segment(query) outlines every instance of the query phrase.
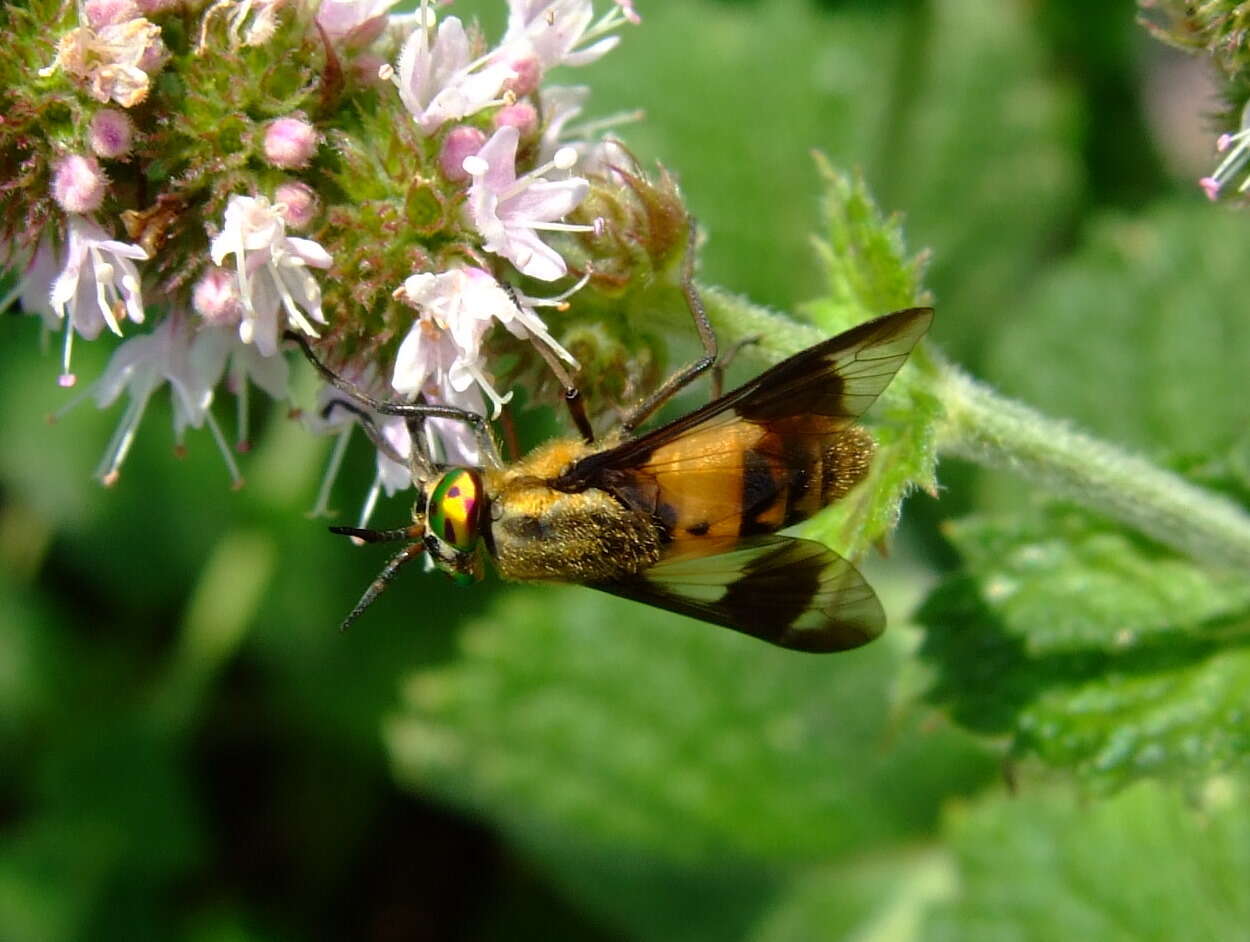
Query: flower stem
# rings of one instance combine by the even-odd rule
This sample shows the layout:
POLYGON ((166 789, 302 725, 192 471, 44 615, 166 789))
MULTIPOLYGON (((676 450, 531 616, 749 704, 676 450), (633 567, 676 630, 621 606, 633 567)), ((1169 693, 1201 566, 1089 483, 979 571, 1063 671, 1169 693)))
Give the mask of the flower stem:
MULTIPOLYGON (((943 403, 944 417, 937 430, 936 443, 940 455, 965 459, 992 468, 1011 471, 1052 492, 1120 522, 1177 551, 1216 566, 1250 570, 1250 515, 1235 503, 1203 489, 1145 459, 1005 397, 930 352, 915 370, 888 387, 882 398, 904 395, 908 389, 925 389, 943 403)), ((755 334, 763 338, 756 350, 772 361, 793 353, 830 334, 810 324, 802 324, 727 292, 711 288, 702 290, 707 312, 724 345, 755 334)))

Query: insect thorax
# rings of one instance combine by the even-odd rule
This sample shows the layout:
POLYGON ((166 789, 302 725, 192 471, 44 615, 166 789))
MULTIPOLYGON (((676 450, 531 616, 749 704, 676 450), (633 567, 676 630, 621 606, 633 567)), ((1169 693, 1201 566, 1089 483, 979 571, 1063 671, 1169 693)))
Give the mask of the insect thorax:
POLYGON ((660 534, 655 523, 646 515, 627 508, 605 492, 595 489, 577 493, 558 493, 543 482, 556 477, 568 463, 592 451, 578 442, 553 442, 492 478, 488 484, 492 494, 490 530, 492 549, 500 574, 507 579, 526 581, 597 582, 614 580, 638 573, 658 561, 660 554, 660 534))

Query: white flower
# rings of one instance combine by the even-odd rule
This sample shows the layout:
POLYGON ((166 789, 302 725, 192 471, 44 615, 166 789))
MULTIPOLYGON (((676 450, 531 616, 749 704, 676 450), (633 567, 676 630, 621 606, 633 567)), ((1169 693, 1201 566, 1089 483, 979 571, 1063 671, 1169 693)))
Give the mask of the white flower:
POLYGON ((539 94, 544 121, 539 149, 539 161, 543 162, 553 159, 563 140, 566 125, 581 113, 590 93, 589 86, 549 86, 540 90, 539 94))
POLYGON ((211 414, 214 387, 221 375, 220 360, 198 358, 193 349, 198 339, 187 320, 176 314, 165 318, 151 334, 135 337, 120 345, 114 353, 104 374, 92 387, 91 393, 101 408, 109 406, 126 391, 130 401, 97 473, 106 485, 115 482, 151 398, 160 386, 168 383, 171 390, 175 439, 180 446, 187 427, 199 428, 207 422, 221 447, 232 476, 237 484, 241 481, 238 469, 211 414))
POLYGON ((144 316, 138 272, 133 260, 147 260, 147 252, 139 246, 109 239, 107 232, 94 222, 81 216, 70 215, 66 260, 52 287, 50 299, 58 318, 65 319, 68 314, 75 329, 86 339, 94 339, 106 323, 113 333, 121 335, 118 315, 123 313, 133 321, 142 323, 144 316))
POLYGON ((464 168, 472 177, 467 199, 468 212, 474 226, 484 239, 484 248, 508 259, 522 273, 541 280, 555 280, 567 273, 567 266, 563 258, 538 237, 537 230, 588 231, 593 227, 556 223, 588 196, 589 185, 584 178, 572 177, 561 180, 545 180, 541 175, 551 169, 568 169, 577 157, 572 148, 561 148, 552 161, 517 179, 515 168, 515 158, 519 137, 516 127, 504 126, 496 131, 476 155, 465 159, 464 168))
POLYGON ((499 95, 504 83, 514 75, 513 70, 503 62, 471 61, 469 41, 459 18, 449 16, 439 24, 435 41, 431 47, 428 27, 419 24, 403 45, 399 59, 397 83, 402 101, 424 134, 432 134, 447 121, 466 117, 490 105, 500 103, 499 95))
POLYGON ((500 46, 500 55, 506 58, 520 59, 530 55, 536 58, 544 71, 559 65, 581 66, 593 62, 619 44, 619 36, 607 34, 628 19, 634 21, 632 5, 617 4, 596 23, 591 24, 594 16, 591 0, 509 0, 509 15, 508 26, 500 46))
POLYGON ((8 294, 0 297, 0 313, 6 312, 15 300, 19 301, 22 311, 27 314, 41 316, 47 330, 54 330, 60 326, 61 320, 51 305, 50 294, 52 285, 58 274, 59 264, 50 240, 45 237, 39 243, 33 252, 12 246, 0 253, 4 265, 16 271, 17 281, 8 294))
POLYGON ((73 336, 75 332, 89 340, 96 338, 106 324, 114 334, 121 335, 119 318, 127 316, 134 322, 142 322, 144 318, 139 276, 134 261, 148 259, 146 251, 139 246, 109 239, 108 234, 97 224, 81 216, 71 215, 69 219, 66 260, 51 289, 50 302, 56 317, 63 322, 64 342, 62 385, 72 385, 75 379, 70 367, 73 336))
POLYGON ((238 399, 238 426, 235 437, 236 448, 242 452, 250 449, 248 419, 250 411, 248 407, 250 387, 254 384, 273 399, 280 401, 288 397, 289 361, 279 352, 266 357, 254 344, 244 343, 232 327, 208 323, 199 327, 190 355, 192 366, 200 375, 218 378, 225 376, 227 390, 238 399))
POLYGON ((322 0, 316 12, 316 22, 332 41, 362 42, 372 40, 385 26, 387 12, 400 0, 322 0))
POLYGON ((543 322, 532 309, 517 303, 486 271, 470 267, 435 274, 427 273, 410 276, 394 295, 419 310, 420 315, 399 348, 391 384, 396 391, 411 397, 423 394, 428 400, 458 404, 475 385, 491 399, 496 417, 509 396, 501 396, 492 385, 481 350, 483 336, 496 320, 518 337, 531 337, 576 367, 576 360, 550 336, 543 322))
POLYGON ((280 308, 284 308, 289 324, 311 336, 319 336, 308 318, 326 324, 320 301, 320 288, 307 267, 328 268, 333 259, 316 241, 286 236, 284 220, 277 207, 264 198, 232 195, 226 209, 224 226, 220 234, 211 241, 210 252, 213 262, 220 266, 228 255, 235 255, 239 299, 243 306, 243 316, 239 326, 239 338, 246 343, 255 343, 262 356, 271 357, 277 350, 279 327, 277 316, 280 308))

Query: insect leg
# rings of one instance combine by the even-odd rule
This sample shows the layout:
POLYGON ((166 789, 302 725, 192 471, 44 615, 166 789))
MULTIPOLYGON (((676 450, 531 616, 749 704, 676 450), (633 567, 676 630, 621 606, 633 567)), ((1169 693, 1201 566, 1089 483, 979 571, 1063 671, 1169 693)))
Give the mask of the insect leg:
POLYGON ((331 399, 321 411, 322 418, 328 421, 336 406, 350 413, 357 419, 366 435, 374 446, 389 459, 402 465, 407 463, 408 459, 401 455, 381 433, 369 412, 359 405, 344 399, 331 399))
POLYGON ((727 350, 719 356, 712 370, 712 401, 722 398, 723 390, 723 384, 725 372, 741 350, 745 347, 757 343, 762 339, 762 335, 749 335, 737 341, 727 350))
MULTIPOLYGON (((564 400, 574 425, 586 443, 594 443, 594 434, 579 390, 574 383, 572 376, 556 355, 541 342, 533 344, 549 368, 563 387, 564 400)), ((502 287, 517 308, 521 307, 515 288, 510 284, 503 282, 502 287)))
POLYGON ((654 392, 627 412, 620 425, 627 434, 645 420, 674 395, 703 373, 716 364, 718 355, 718 345, 716 337, 694 283, 694 268, 697 228, 694 218, 690 216, 687 252, 683 264, 682 291, 705 351, 704 356, 684 367, 671 376, 654 392))
POLYGON ((340 630, 345 631, 376 599, 394 578, 402 566, 419 556, 425 550, 422 542, 414 542, 403 549, 390 559, 380 574, 370 585, 356 605, 341 623, 340 630))
POLYGON ((284 338, 293 341, 298 344, 305 356, 326 381, 367 408, 379 414, 399 416, 406 419, 443 418, 464 422, 470 426, 478 440, 479 445, 491 466, 497 468, 502 466, 499 449, 492 429, 485 416, 455 407, 438 404, 397 402, 378 399, 356 385, 340 376, 323 363, 312 350, 307 340, 302 334, 289 330, 284 332, 284 338))
POLYGON ((342 526, 329 527, 330 532, 340 535, 345 535, 369 543, 394 542, 402 540, 417 541, 421 539, 424 533, 424 526, 419 524, 406 527, 382 530, 342 526))
POLYGON ((540 354, 563 387, 563 397, 571 418, 580 435, 586 443, 594 443, 594 435, 580 391, 574 383, 571 375, 557 357, 540 342, 535 345, 540 354))

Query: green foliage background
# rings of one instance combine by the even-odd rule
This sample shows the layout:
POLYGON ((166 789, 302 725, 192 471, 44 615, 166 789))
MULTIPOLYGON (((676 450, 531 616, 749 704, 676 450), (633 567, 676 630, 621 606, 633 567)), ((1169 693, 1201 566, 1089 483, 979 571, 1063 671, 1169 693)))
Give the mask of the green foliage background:
MULTIPOLYGON (((1244 771, 1250 748, 1250 592, 1244 577, 1181 559, 1089 512, 1051 501, 1011 477, 940 464, 941 499, 912 498, 889 559, 866 564, 893 623, 881 642, 832 659, 798 655, 581 589, 457 588, 410 573, 346 636, 333 628, 381 563, 378 553, 352 550, 306 516, 328 448, 278 412, 262 413, 244 491, 233 492, 205 434, 181 463, 171 456, 167 412, 154 409, 117 488, 101 490, 88 477, 117 417, 81 407, 50 427, 41 420, 64 402, 34 319, 7 317, 0 330, 0 939, 704 939, 1250 938, 1250 808, 1244 771)), ((645 107, 648 119, 623 131, 639 155, 673 168, 708 235, 702 279, 782 310, 818 312, 830 289, 808 236, 830 238, 811 148, 861 172, 884 209, 904 211, 908 245, 932 251, 926 282, 940 312, 931 338, 952 358, 1011 394, 1172 466, 1245 503, 1250 496, 1250 399, 1243 388, 1250 333, 1243 303, 1245 217, 1204 202, 1191 178, 1169 169, 1143 118, 1144 78, 1162 53, 1134 25, 1132 4, 684 0, 639 4, 646 22, 603 62, 564 79, 592 83, 598 114, 645 107)), ((336 505, 350 518, 373 467, 362 441, 338 487, 336 505)), ((76 365, 86 377, 108 357, 105 342, 78 346, 76 365)), ((407 516, 402 498, 378 511, 380 522, 407 516)), ((480 2, 488 27, 503 16, 480 2)))

